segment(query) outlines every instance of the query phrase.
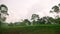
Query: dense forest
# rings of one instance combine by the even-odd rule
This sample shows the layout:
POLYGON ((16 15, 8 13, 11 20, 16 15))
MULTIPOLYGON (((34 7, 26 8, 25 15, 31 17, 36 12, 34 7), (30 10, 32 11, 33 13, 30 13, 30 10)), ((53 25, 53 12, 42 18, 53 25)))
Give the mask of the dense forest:
POLYGON ((7 23, 5 22, 6 18, 6 16, 10 15, 8 13, 8 7, 6 5, 2 4, 0 6, 0 25, 1 27, 5 27, 6 25, 6 27, 13 26, 30 26, 35 25, 48 24, 60 24, 60 14, 59 16, 60 10, 60 4, 53 6, 49 12, 50 13, 54 14, 54 13, 58 14, 55 16, 55 18, 47 16, 45 16, 41 18, 40 18, 38 14, 32 14, 30 21, 29 19, 24 19, 21 23, 21 21, 13 23, 11 22, 12 23, 7 23))

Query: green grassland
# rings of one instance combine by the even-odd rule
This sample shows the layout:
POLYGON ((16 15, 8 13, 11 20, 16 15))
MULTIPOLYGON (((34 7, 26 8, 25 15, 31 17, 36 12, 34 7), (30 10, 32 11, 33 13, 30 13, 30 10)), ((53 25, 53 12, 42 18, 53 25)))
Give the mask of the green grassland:
POLYGON ((27 26, 13 26, 6 28, 1 28, 0 34, 60 34, 60 24, 53 24, 55 25, 51 24, 42 24, 40 25, 27 26))

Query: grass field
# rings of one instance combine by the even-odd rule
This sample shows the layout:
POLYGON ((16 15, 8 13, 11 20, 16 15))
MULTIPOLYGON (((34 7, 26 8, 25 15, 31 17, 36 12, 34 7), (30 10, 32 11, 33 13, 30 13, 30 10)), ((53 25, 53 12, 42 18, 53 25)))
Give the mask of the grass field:
POLYGON ((38 25, 28 26, 18 26, 12 27, 14 26, 7 28, 2 28, 0 32, 0 34, 60 34, 60 25, 54 24, 56 25, 48 24, 40 24, 42 25, 38 25))

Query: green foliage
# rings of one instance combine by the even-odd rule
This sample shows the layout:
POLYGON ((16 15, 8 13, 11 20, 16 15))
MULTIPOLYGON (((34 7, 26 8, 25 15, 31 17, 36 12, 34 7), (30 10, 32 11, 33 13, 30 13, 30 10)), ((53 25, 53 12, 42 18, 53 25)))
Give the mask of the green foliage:
POLYGON ((2 4, 0 6, 0 24, 1 28, 5 26, 6 28, 8 25, 9 24, 5 23, 6 17, 7 14, 8 16, 7 10, 8 12, 8 9, 6 5, 2 4))
POLYGON ((54 12, 58 13, 59 11, 59 7, 57 6, 53 6, 52 9, 54 9, 54 12))
POLYGON ((8 9, 6 5, 2 4, 0 6, 0 21, 5 21, 6 19, 6 15, 8 15, 7 10, 8 12, 8 9))
POLYGON ((18 26, 14 28, 15 27, 6 28, 2 28, 2 32, 0 34, 34 34, 32 33, 37 34, 55 34, 60 33, 60 25, 53 25, 49 24, 51 25, 47 24, 49 25, 45 24, 40 24, 42 25, 37 26, 39 25, 31 26, 18 27, 18 26))
POLYGON ((58 19, 59 15, 58 14, 60 13, 60 4, 57 5, 59 6, 56 5, 51 8, 54 9, 49 12, 51 13, 55 12, 57 15, 56 15, 58 19))
POLYGON ((31 19, 32 20, 39 19, 39 15, 36 14, 32 14, 31 19))
POLYGON ((13 26, 13 23, 11 23, 7 26, 13 26))
POLYGON ((60 8, 60 3, 58 5, 60 8))
POLYGON ((31 18, 32 22, 31 24, 34 25, 32 24, 37 24, 37 22, 35 22, 39 19, 39 15, 35 14, 32 14, 31 18))
POLYGON ((60 24, 60 18, 56 18, 58 19, 55 19, 55 22, 58 24, 60 24))
POLYGON ((26 24, 27 23, 24 22, 20 23, 20 26, 26 26, 26 24))
POLYGON ((60 4, 57 5, 59 6, 56 5, 52 7, 53 11, 50 11, 51 13, 54 12, 58 15, 55 16, 55 19, 51 19, 52 22, 55 22, 55 24, 59 24, 60 22, 60 14, 59 16, 60 10, 60 4))
POLYGON ((25 25, 31 25, 31 23, 28 19, 24 19, 24 21, 23 22, 27 24, 25 25))

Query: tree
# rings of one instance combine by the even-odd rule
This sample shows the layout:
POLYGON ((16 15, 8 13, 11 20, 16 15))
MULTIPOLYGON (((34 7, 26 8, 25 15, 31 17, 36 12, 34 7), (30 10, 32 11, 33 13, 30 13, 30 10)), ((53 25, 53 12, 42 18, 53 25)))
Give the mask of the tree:
POLYGON ((58 19, 55 19, 55 23, 58 24, 60 24, 60 18, 56 18, 58 19))
POLYGON ((8 23, 8 26, 14 26, 14 25, 11 21, 9 25, 8 23))
POLYGON ((34 20, 39 19, 39 15, 35 14, 32 14, 31 19, 32 20, 34 20))
POLYGON ((52 17, 46 16, 44 17, 43 17, 37 21, 41 24, 53 24, 54 23, 54 19, 52 17))
POLYGON ((54 18, 47 16, 47 24, 55 24, 55 21, 54 23, 55 19, 54 18))
POLYGON ((42 17, 41 20, 41 24, 45 24, 47 21, 47 17, 45 16, 46 17, 42 17))
POLYGON ((2 23, 3 22, 6 20, 6 15, 8 15, 7 10, 8 12, 8 9, 6 5, 2 4, 0 6, 0 26, 2 23))
POLYGON ((38 19, 39 19, 39 15, 35 14, 32 14, 31 19, 32 20, 33 20, 31 24, 35 24, 38 19))
POLYGON ((59 3, 58 6, 56 5, 52 7, 53 11, 49 11, 52 13, 54 12, 58 15, 56 17, 58 18, 59 17, 60 7, 59 9, 60 5, 59 3))
POLYGON ((58 13, 59 11, 59 7, 57 6, 53 6, 52 9, 54 9, 54 12, 58 13))
POLYGON ((58 5, 60 8, 60 3, 58 5))
POLYGON ((27 24, 25 25, 31 25, 31 23, 28 19, 24 19, 24 21, 23 22, 27 24))
POLYGON ((53 13, 54 12, 58 15, 55 16, 56 20, 55 18, 55 23, 59 23, 60 20, 57 18, 60 18, 59 14, 60 12, 60 4, 57 5, 59 6, 56 5, 51 8, 54 10, 49 12, 53 13), (57 20, 58 20, 58 21, 57 22, 57 20))

